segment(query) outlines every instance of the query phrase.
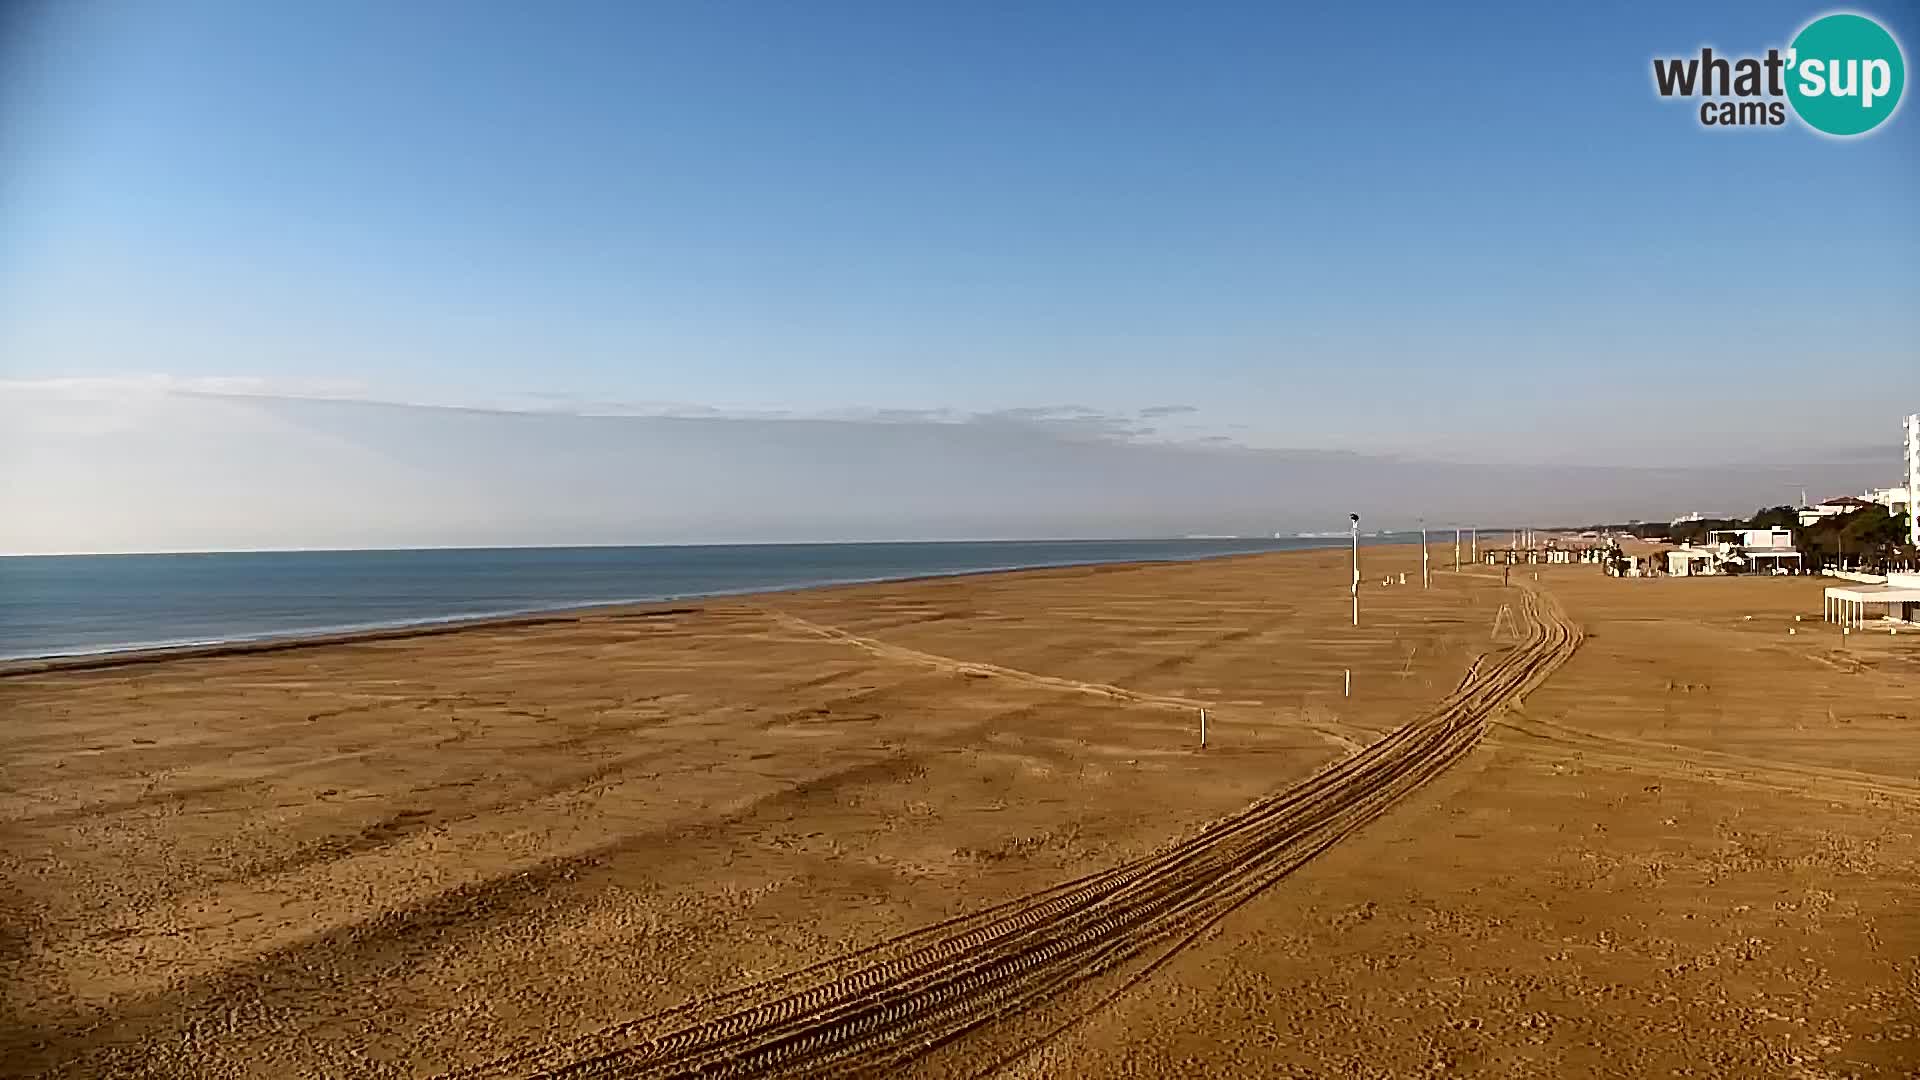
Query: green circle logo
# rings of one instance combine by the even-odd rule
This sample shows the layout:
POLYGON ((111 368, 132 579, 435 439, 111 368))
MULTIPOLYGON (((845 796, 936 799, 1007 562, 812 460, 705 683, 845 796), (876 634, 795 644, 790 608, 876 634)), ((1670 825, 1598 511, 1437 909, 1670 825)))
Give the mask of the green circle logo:
POLYGON ((1826 134, 1845 137, 1862 134, 1880 125, 1896 111, 1904 86, 1904 57, 1897 42, 1889 32, 1873 20, 1856 14, 1844 13, 1824 16, 1807 25, 1792 41, 1788 54, 1788 97, 1796 113, 1806 124, 1826 134))

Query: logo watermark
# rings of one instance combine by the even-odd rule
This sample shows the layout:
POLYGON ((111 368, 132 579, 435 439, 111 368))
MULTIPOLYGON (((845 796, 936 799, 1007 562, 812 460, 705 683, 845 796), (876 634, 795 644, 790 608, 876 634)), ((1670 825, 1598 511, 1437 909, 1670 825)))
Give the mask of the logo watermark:
POLYGON ((1763 56, 1723 56, 1706 47, 1696 56, 1653 59, 1654 87, 1661 98, 1699 98, 1698 119, 1704 127, 1782 127, 1791 115, 1818 132, 1839 138, 1863 135, 1883 125, 1897 110, 1904 91, 1905 63, 1899 42, 1881 24, 1864 15, 1844 12, 1820 16, 1801 29, 1786 48, 1769 48, 1763 56))

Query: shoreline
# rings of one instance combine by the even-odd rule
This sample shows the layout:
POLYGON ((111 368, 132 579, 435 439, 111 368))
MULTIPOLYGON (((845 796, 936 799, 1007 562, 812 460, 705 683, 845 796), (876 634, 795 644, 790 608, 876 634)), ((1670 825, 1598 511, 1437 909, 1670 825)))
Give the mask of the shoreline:
MULTIPOLYGON (((524 629, 436 634, 371 646, 0 680, 8 787, 0 801, 9 903, 33 929, 6 997, 27 1030, 0 1050, 49 1075, 189 1071, 210 1076, 353 1075, 376 1057, 419 1077, 509 1054, 546 1028, 458 1014, 468 986, 497 987, 513 1016, 564 1014, 569 1035, 721 992, 746 970, 774 972, 1057 885, 1154 852, 1372 740, 1453 687, 1481 649, 1484 582, 1379 591, 1360 635, 1348 630, 1348 553, 1334 546, 1304 557, 1107 563, 809 589, 694 605, 636 605, 634 615, 693 607, 674 617, 564 616, 524 629), (260 1012, 227 1029, 195 1024, 227 997, 258 1002, 260 1012), (339 1024, 352 1038, 284 1043, 280 1035, 339 1024), (1195 708, 1209 709, 1209 747, 1195 745, 1195 708), (1363 695, 1340 695, 1345 669, 1363 695)), ((1362 556, 1375 580, 1418 563, 1417 547, 1362 556)))
POLYGON ((1738 579, 1648 591, 1580 566, 1546 566, 1519 591, 1471 568, 1419 587, 1420 548, 1364 552, 1361 624, 1350 624, 1348 554, 1061 568, 793 591, 735 600, 514 620, 529 628, 462 634, 449 627, 375 646, 0 681, 4 898, 19 941, 0 1051, 16 1071, 62 1077, 175 1073, 266 1080, 288 1075, 457 1075, 673 1017, 732 990, 1133 866, 1316 775, 1359 749, 1407 737, 1473 672, 1504 670, 1514 652, 1509 610, 1540 589, 1586 634, 1582 648, 1517 708, 1492 717, 1471 756, 1283 878, 1262 887, 1120 994, 1072 993, 946 1044, 912 1071, 933 1078, 1021 1051, 1034 1032, 1080 1017, 1032 1060, 1034 1071, 1088 1076, 1340 1074, 1357 1061, 1418 1074, 1445 1048, 1451 1071, 1667 1073, 1707 1050, 1742 1075, 1768 1075, 1817 1037, 1862 1076, 1910 1076, 1920 1043, 1886 1037, 1920 963, 1906 912, 1920 896, 1920 743, 1915 742, 1913 640, 1789 630, 1822 596, 1817 578, 1738 579), (1732 963, 1762 998, 1729 1011, 1714 990, 1732 963), (1806 1009, 1804 1027, 1755 1013, 1769 1000, 1806 1009))
MULTIPOLYGON (((0 560, 26 560, 264 555, 310 555, 560 551, 647 550, 738 548, 827 548, 852 546, 915 547, 974 545, 1056 545, 1134 543, 1227 542, 1265 543, 1284 540, 1345 541, 1351 534, 1346 531, 1260 535, 1109 536, 1019 538, 999 537, 926 539, 770 541, 643 543, 569 543, 363 547, 175 549, 107 551, 0 551, 0 560)), ((1419 535, 1418 529, 1360 533, 1362 545, 1401 542, 1419 535)))
MULTIPOLYGON (((99 670, 176 661, 274 653, 302 649, 447 635, 470 631, 575 623, 594 618, 648 618, 690 613, 698 608, 685 606, 702 601, 734 600, 872 585, 897 584, 1094 568, 1119 569, 1305 554, 1338 549, 1338 544, 1273 551, 1228 553, 1178 558, 1072 562, 986 568, 940 573, 833 580, 783 587, 685 593, 659 597, 602 601, 466 616, 456 616, 203 641, 117 647, 88 652, 0 658, 0 679, 37 675, 99 670)), ((1373 544, 1377 548, 1399 545, 1373 544)))

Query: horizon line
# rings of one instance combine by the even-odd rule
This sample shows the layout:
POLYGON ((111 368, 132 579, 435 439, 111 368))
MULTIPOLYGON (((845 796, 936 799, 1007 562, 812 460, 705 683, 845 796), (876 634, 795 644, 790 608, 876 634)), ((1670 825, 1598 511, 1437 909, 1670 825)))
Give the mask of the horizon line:
MULTIPOLYGON (((1303 535, 1299 533, 1246 535, 1176 535, 1009 537, 975 537, 863 540, 795 540, 581 543, 466 544, 374 546, 183 548, 144 550, 37 551, 0 552, 0 559, 244 554, 363 553, 451 551, 600 550, 644 548, 755 547, 810 547, 884 545, 1100 543, 1164 543, 1261 542, 1344 539, 1350 534, 1341 530, 1303 535)), ((1418 534, 1418 526, 1361 532, 1361 540, 1418 534)), ((1459 526, 1494 532, 1522 526, 1459 526)))

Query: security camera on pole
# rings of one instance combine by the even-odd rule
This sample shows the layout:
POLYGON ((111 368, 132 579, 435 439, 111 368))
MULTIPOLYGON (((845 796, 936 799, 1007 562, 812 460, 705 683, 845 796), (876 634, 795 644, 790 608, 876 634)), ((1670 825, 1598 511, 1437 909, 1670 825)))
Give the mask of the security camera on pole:
POLYGON ((1352 624, 1357 627, 1358 623, 1358 598, 1360 579, 1360 573, 1358 563, 1358 523, 1360 519, 1358 513, 1350 514, 1350 528, 1352 540, 1352 556, 1353 564, 1352 589, 1352 624))

